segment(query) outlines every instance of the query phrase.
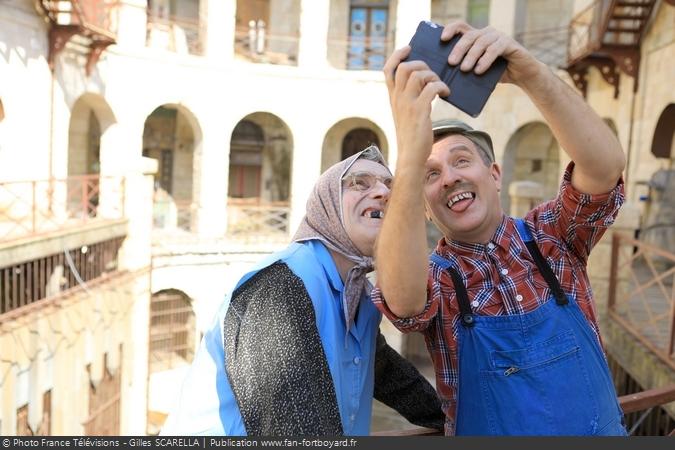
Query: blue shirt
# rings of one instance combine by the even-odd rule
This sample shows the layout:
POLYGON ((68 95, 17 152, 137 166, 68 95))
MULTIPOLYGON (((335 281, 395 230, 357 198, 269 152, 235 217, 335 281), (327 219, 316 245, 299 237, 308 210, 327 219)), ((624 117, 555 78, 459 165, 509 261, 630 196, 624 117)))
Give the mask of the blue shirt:
MULTIPOLYGON (((277 261, 285 262, 290 270, 302 280, 312 301, 316 316, 316 324, 335 389, 343 430, 346 435, 369 435, 374 383, 374 365, 376 340, 381 316, 370 300, 369 295, 362 295, 355 323, 347 334, 341 298, 344 286, 330 253, 320 241, 314 240, 292 244, 284 250, 265 259, 239 281, 233 291, 244 283, 259 271, 277 261)), ((246 435, 244 424, 236 401, 225 372, 225 356, 223 346, 223 321, 230 302, 231 292, 224 300, 212 325, 205 335, 180 391, 177 407, 169 416, 161 432, 162 435, 246 435)))

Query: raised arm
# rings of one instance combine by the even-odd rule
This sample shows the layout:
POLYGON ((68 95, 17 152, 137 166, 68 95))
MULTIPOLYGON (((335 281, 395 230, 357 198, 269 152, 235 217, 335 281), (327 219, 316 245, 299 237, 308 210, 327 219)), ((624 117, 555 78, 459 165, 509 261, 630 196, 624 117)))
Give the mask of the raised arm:
POLYGON ((574 90, 553 73, 545 64, 539 61, 515 40, 489 27, 477 30, 462 22, 454 22, 445 27, 441 39, 448 39, 460 32, 462 36, 447 59, 451 65, 462 61, 461 70, 474 70, 479 74, 487 70, 497 57, 501 55, 509 62, 502 81, 518 85, 529 97, 542 114, 560 145, 575 163, 571 182, 579 191, 591 194, 607 193, 615 186, 625 167, 625 155, 616 137, 607 125, 574 90))
POLYGON ((379 285, 390 310, 400 317, 410 317, 423 311, 426 300, 427 268, 426 236, 423 185, 426 160, 432 148, 431 103, 437 95, 449 95, 448 87, 421 61, 401 62, 411 50, 407 45, 391 54, 383 69, 388 90, 396 129, 398 150, 395 181, 378 241, 376 255, 379 285))

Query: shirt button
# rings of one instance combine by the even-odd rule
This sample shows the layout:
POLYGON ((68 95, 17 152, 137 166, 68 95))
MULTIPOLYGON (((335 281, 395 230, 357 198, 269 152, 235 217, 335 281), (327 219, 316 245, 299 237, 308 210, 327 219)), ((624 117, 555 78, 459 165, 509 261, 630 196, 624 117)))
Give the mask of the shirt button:
POLYGON ((361 360, 361 358, 357 356, 353 358, 353 362, 355 365, 359 365, 361 360))
POLYGON ((501 270, 501 274, 503 275, 507 275, 508 274, 508 270, 504 268, 504 269, 501 270))
POLYGON ((474 300, 471 304, 474 308, 477 308, 479 306, 479 302, 474 300))
POLYGON ((355 421, 356 417, 356 415, 355 414, 351 414, 349 418, 350 418, 350 421, 355 421))
POLYGON ((523 296, 519 294, 517 295, 515 296, 517 297, 515 297, 518 302, 521 302, 523 300, 523 296))
POLYGON ((487 244, 488 249, 491 250, 495 248, 495 245, 491 242, 487 244))

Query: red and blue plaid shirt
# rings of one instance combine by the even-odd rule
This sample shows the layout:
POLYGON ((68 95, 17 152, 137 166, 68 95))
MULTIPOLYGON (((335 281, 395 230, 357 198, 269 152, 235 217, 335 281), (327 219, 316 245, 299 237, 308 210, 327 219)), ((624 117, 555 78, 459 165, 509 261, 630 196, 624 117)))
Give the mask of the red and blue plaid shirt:
MULTIPOLYGON (((600 339, 591 287, 586 271, 586 264, 590 251, 614 220, 624 200, 623 180, 610 193, 599 195, 584 194, 575 189, 570 182, 574 164, 570 163, 565 172, 558 196, 530 211, 525 218, 539 248, 556 275, 566 293, 574 296, 595 334, 600 339)), ((533 310, 546 301, 552 293, 517 232, 513 218, 504 216, 493 237, 487 244, 472 244, 440 239, 435 252, 453 263, 459 270, 467 290, 472 309, 477 314, 490 316, 522 314, 533 310)), ((430 262, 426 304, 423 313, 409 318, 399 318, 389 310, 378 285, 373 291, 372 298, 378 308, 403 332, 419 331, 423 333, 435 368, 437 389, 446 417, 445 432, 449 435, 454 435, 458 376, 457 332, 459 324, 459 308, 450 274, 435 264, 430 262)))

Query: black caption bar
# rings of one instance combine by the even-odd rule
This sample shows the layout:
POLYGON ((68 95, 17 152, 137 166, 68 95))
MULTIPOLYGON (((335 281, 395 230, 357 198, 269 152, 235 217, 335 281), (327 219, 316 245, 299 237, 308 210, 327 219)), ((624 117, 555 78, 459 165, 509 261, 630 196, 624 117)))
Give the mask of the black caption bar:
POLYGON ((456 450, 494 448, 498 446, 499 450, 515 450, 538 449, 555 450, 584 449, 601 450, 644 449, 655 450, 675 448, 675 438, 671 437, 590 438, 504 437, 485 438, 453 437, 348 437, 344 438, 316 437, 260 438, 238 437, 76 437, 0 437, 1 448, 21 449, 46 448, 64 448, 75 449, 108 448, 128 449, 149 448, 232 449, 245 448, 278 449, 283 448, 336 449, 357 448, 361 450, 408 450, 413 449, 436 450, 456 450))

